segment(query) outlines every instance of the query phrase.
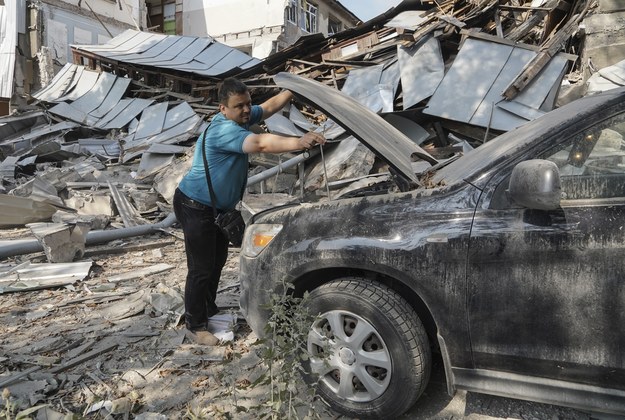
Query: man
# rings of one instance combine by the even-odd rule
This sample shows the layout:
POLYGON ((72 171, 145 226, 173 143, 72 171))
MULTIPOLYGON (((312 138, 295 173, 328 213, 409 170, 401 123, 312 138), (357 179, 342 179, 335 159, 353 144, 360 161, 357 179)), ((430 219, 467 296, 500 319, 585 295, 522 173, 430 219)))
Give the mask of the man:
POLYGON ((252 105, 250 94, 246 85, 233 77, 223 81, 218 93, 219 111, 203 134, 206 138, 205 149, 216 203, 212 203, 207 181, 201 148, 202 136, 198 139, 191 168, 181 181, 175 192, 173 204, 175 214, 183 229, 188 271, 185 287, 185 321, 188 339, 196 344, 215 345, 219 340, 207 330, 207 319, 218 312, 215 301, 220 275, 226 260, 228 242, 214 222, 213 206, 217 213, 233 209, 240 199, 247 180, 248 160, 247 153, 278 153, 309 149, 317 144, 325 144, 325 139, 319 134, 310 132, 300 137, 286 137, 268 133, 256 134, 249 131, 249 127, 281 110, 292 98, 291 92, 283 91, 259 105, 252 105))

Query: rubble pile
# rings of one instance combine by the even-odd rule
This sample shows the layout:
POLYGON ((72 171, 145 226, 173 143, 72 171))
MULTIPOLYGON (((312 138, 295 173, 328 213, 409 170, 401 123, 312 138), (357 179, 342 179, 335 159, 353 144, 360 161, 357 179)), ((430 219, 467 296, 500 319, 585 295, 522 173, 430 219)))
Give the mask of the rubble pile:
MULTIPOLYGON (((319 34, 302 37, 296 44, 259 62, 227 62, 226 55, 189 58, 176 49, 162 52, 177 65, 165 64, 161 56, 142 61, 137 31, 127 31, 104 46, 73 46, 74 60, 88 65, 65 64, 45 88, 33 94, 28 107, 0 119, 0 226, 5 240, 0 241, 0 290, 7 298, 0 306, 0 365, 0 388, 10 385, 16 394, 30 395, 30 404, 66 396, 75 407, 89 405, 95 412, 98 397, 111 406, 123 397, 149 411, 180 410, 212 380, 210 362, 226 357, 181 347, 180 312, 185 270, 181 237, 170 207, 174 189, 189 166, 195 141, 217 110, 217 83, 226 76, 237 76, 250 86, 255 104, 276 93, 271 77, 282 70, 298 74, 342 91, 368 107, 440 160, 462 154, 573 99, 625 84, 625 7, 619 0, 408 0, 370 21, 327 38, 319 34), (194 387, 178 378, 194 370, 198 380, 194 387), (139 389, 143 404, 130 394, 139 389), (174 389, 181 393, 166 397, 163 392, 174 389)), ((285 112, 268 119, 260 129, 287 135, 300 135, 309 130, 322 132, 328 139, 322 162, 319 149, 309 155, 253 156, 244 207, 247 214, 287 201, 338 199, 359 186, 358 181, 387 170, 375 155, 336 123, 298 98, 285 112)), ((227 266, 220 307, 237 311, 236 260, 227 266)))

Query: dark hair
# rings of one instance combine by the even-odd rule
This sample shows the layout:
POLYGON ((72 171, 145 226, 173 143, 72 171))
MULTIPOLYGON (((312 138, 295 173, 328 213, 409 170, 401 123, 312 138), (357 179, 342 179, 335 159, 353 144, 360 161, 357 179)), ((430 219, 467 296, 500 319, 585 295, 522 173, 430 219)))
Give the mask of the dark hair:
POLYGON ((229 97, 233 95, 240 94, 244 94, 248 92, 248 87, 244 83, 237 79, 233 77, 228 78, 224 79, 219 88, 218 93, 218 99, 220 104, 227 105, 229 97))

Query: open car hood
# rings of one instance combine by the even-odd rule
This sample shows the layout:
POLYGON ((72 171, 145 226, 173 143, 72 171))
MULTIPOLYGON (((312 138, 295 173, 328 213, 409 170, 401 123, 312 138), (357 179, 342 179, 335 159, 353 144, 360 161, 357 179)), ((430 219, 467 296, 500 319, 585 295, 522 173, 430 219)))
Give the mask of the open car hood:
POLYGON ((344 93, 307 78, 283 72, 274 76, 274 80, 277 86, 291 91, 303 101, 322 111, 330 118, 345 129, 375 153, 387 163, 406 180, 414 184, 419 184, 411 164, 413 155, 435 165, 437 160, 377 114, 344 93))

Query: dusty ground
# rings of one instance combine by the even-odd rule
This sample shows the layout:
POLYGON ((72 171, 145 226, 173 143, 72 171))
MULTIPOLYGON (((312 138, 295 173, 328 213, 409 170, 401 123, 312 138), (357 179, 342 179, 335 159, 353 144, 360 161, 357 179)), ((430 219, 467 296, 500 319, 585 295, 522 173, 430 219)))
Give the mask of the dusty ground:
MULTIPOLYGON (((96 247, 88 247, 86 257, 94 262, 88 277, 69 286, 3 294, 0 299, 0 388, 5 388, 0 404, 0 418, 14 418, 5 414, 8 407, 17 411, 42 404, 48 405, 31 416, 42 419, 60 419, 71 412, 78 418, 194 419, 199 418, 256 418, 269 412, 270 386, 254 384, 268 369, 259 356, 263 348, 241 318, 235 327, 235 341, 213 348, 196 347, 185 342, 181 325, 182 293, 186 271, 183 245, 180 229, 171 229, 169 233, 122 240, 96 247), (173 266, 166 272, 113 282, 114 276, 163 263, 173 266)), ((422 401, 404 418, 417 419, 466 419, 485 420, 499 418, 524 419, 591 419, 588 414, 569 409, 462 392, 451 398, 446 393, 442 369, 438 364, 422 401)), ((223 311, 236 313, 238 309, 238 251, 234 248, 224 269, 218 302, 223 311)), ((9 259, 2 264, 16 264, 23 261, 45 262, 45 254, 39 253, 9 259)), ((342 418, 327 411, 321 402, 312 407, 321 418, 342 418)), ((15 238, 29 233, 24 229, 0 231, 2 239, 15 238)), ((304 418, 307 409, 300 409, 298 416, 304 418)))

